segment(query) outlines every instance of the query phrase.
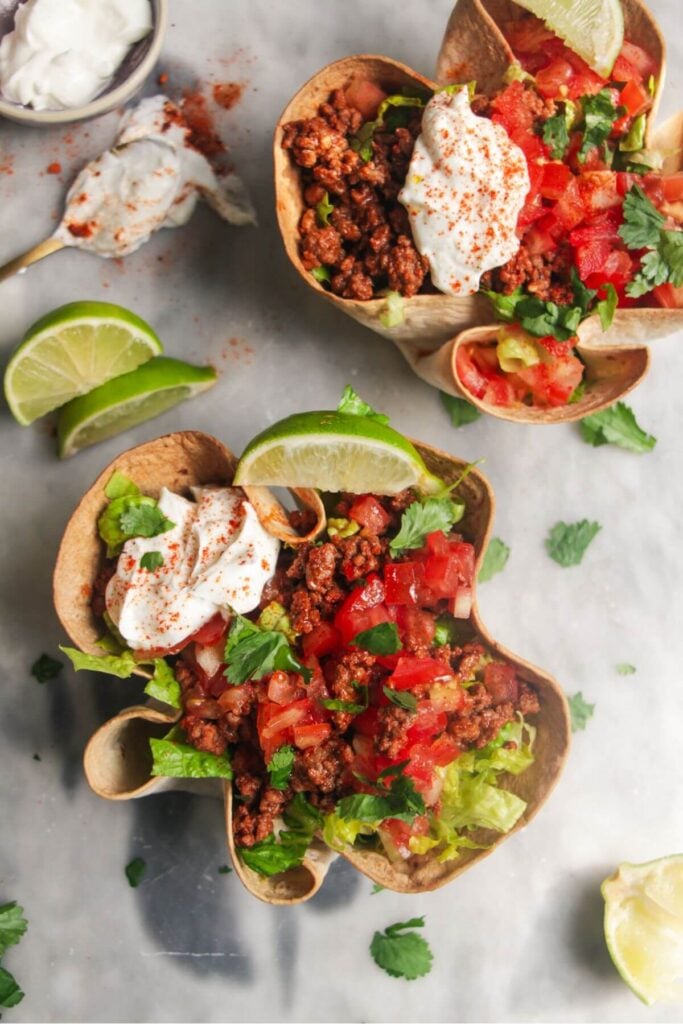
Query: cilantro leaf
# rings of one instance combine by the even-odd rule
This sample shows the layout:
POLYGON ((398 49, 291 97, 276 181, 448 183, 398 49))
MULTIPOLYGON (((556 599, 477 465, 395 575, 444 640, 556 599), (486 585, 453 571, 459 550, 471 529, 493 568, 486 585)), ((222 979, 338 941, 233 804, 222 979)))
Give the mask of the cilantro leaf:
POLYGON ((632 675, 637 671, 635 666, 631 664, 627 663, 618 663, 616 668, 617 673, 622 676, 632 675))
POLYGON ((405 764, 392 766, 378 777, 378 781, 390 774, 394 774, 390 787, 378 786, 377 794, 356 794, 343 798, 337 803, 336 812, 342 820, 357 820, 365 822, 377 823, 389 818, 396 818, 411 824, 416 816, 425 813, 425 806, 423 798, 417 791, 411 779, 399 773, 405 764))
POLYGON ((147 682, 144 692, 151 697, 178 709, 182 707, 182 696, 180 684, 176 679, 172 668, 161 658, 156 658, 154 662, 154 673, 151 679, 147 682))
POLYGON ((392 622, 384 622, 358 633, 351 642, 351 646, 357 646, 373 654, 382 655, 387 655, 396 653, 403 648, 399 637, 397 625, 392 622))
POLYGON ((140 567, 149 571, 153 571, 164 565, 164 558, 160 551, 151 551, 143 554, 140 560, 140 567))
POLYGON ((131 650, 124 650, 121 655, 106 655, 98 656, 86 654, 76 649, 60 645, 59 649, 69 658, 75 671, 86 670, 95 671, 113 675, 119 678, 130 678, 137 663, 131 650))
POLYGON ((285 790, 288 786, 295 759, 295 752, 293 747, 289 744, 285 744, 274 751, 273 755, 267 765, 267 769, 270 775, 270 784, 272 788, 279 790, 285 790))
POLYGON ((463 425, 476 421, 482 415, 480 411, 467 400, 450 395, 444 392, 440 392, 440 397, 443 404, 450 416, 452 425, 457 428, 463 425))
POLYGON ((655 248, 659 245, 660 232, 665 222, 665 218, 657 209, 639 186, 633 185, 624 198, 623 209, 624 222, 620 227, 618 233, 627 246, 632 249, 655 248))
POLYGON ((277 838, 272 834, 250 847, 240 847, 240 855, 245 864, 253 870, 267 877, 288 870, 301 864, 314 836, 316 830, 322 826, 323 819, 321 814, 306 800, 302 793, 297 793, 286 809, 283 816, 287 829, 280 832, 277 838))
POLYGON ((361 704, 339 699, 321 699, 319 702, 321 706, 328 710, 333 711, 343 712, 355 715, 360 713, 366 710, 368 704, 361 704))
POLYGON ((423 502, 415 502, 404 511, 399 532, 390 543, 391 555, 396 555, 404 550, 422 547, 429 533, 440 530, 447 534, 453 525, 461 520, 464 514, 465 505, 446 498, 429 498, 423 502))
POLYGON ((378 883, 374 883, 373 887, 371 891, 371 895, 377 894, 382 891, 386 891, 386 887, 378 883))
POLYGON ((166 518, 158 505, 140 504, 136 505, 130 505, 120 515, 120 527, 126 537, 140 536, 145 537, 152 537, 171 530, 175 524, 166 518))
POLYGON ((510 553, 510 549, 500 538, 494 537, 490 541, 486 550, 478 576, 478 582, 485 582, 490 580, 493 576, 502 571, 507 563, 510 553))
POLYGON ((280 631, 262 630, 243 616, 237 615, 232 624, 225 646, 225 661, 227 666, 224 673, 229 682, 234 685, 239 685, 251 679, 259 679, 276 670, 295 672, 302 675, 306 681, 310 678, 311 672, 295 657, 285 636, 280 631))
POLYGON ((382 413, 377 412, 367 403, 360 396, 351 385, 346 385, 337 408, 337 412, 365 417, 376 421, 383 424, 389 424, 389 417, 382 413))
POLYGON ((384 695, 395 705, 409 711, 416 711, 417 707, 417 697, 408 691, 398 691, 386 685, 382 687, 384 695))
POLYGON ((398 923, 387 928, 383 932, 375 931, 370 947, 370 952, 376 964, 392 977, 401 977, 407 980, 414 980, 428 974, 432 968, 433 955, 427 941, 413 929, 424 927, 424 917, 412 919, 404 923, 398 923))
POLYGON ((331 278, 331 274, 328 267, 321 265, 311 269, 310 273, 318 283, 330 282, 331 278))
POLYGON ((661 257, 668 268, 668 275, 667 280, 675 287, 683 286, 683 230, 664 230, 662 234, 662 240, 660 244, 661 257))
POLYGON ((143 858, 137 857, 127 864, 125 868, 125 873, 129 883, 132 888, 137 888, 142 880, 146 870, 147 864, 143 858))
POLYGON ((597 291, 587 287, 581 280, 575 267, 571 267, 571 277, 572 291, 574 299, 574 305, 579 307, 583 316, 587 315, 591 307, 593 301, 597 294, 597 291))
POLYGON ((227 754, 219 755, 198 750, 190 745, 167 738, 149 738, 153 759, 151 776, 186 778, 215 778, 232 779, 233 773, 227 754))
POLYGON ((152 537, 168 531, 175 525, 162 514, 155 499, 138 493, 127 493, 112 499, 98 519, 98 529, 100 536, 107 545, 107 557, 113 557, 119 553, 126 540, 136 536, 152 537))
POLYGON ((19 1004, 24 997, 24 993, 20 988, 11 974, 5 969, 0 966, 0 1007, 6 1008, 10 1008, 19 1004))
POLYGON ((63 663, 44 653, 32 664, 30 671, 31 675, 41 684, 58 676, 61 672, 63 668, 63 663))
POLYGON ((606 88, 594 95, 581 97, 581 102, 584 116, 583 139, 578 155, 579 162, 584 163, 590 151, 594 148, 602 149, 611 132, 613 124, 621 116, 622 108, 616 106, 613 100, 611 91, 606 88))
POLYGON ((232 873, 232 868, 227 865, 222 865, 217 869, 219 874, 226 875, 232 873))
POLYGON ((548 118, 544 123, 542 134, 543 140, 549 147, 551 151, 551 158, 554 160, 560 160, 563 158, 570 141, 567 117, 566 112, 560 112, 548 118))
POLYGON ((596 447, 610 443, 636 453, 644 453, 652 450, 656 444, 656 438, 646 433, 638 424, 632 409, 624 402, 617 402, 615 405, 585 418, 580 422, 581 435, 584 441, 596 447))
POLYGON ((596 305, 596 309, 600 319, 602 330, 605 331, 609 328, 613 321, 618 302, 618 295, 614 286, 612 283, 607 283, 604 287, 606 294, 605 298, 598 301, 596 305))
POLYGON ((546 542, 546 547, 551 558, 564 568, 580 564, 587 548, 602 527, 596 522, 590 522, 586 519, 570 524, 559 522, 552 528, 546 542))
POLYGON ((588 704, 580 691, 568 699, 572 732, 583 731, 586 727, 588 720, 593 716, 595 704, 588 704))
POLYGON ((328 226, 329 222, 329 217, 334 210, 334 206, 330 201, 328 192, 325 191, 322 199, 316 206, 316 214, 321 225, 328 226))
POLYGON ((23 908, 14 901, 0 906, 0 957, 11 947, 18 943, 28 927, 27 922, 23 915, 23 908))
POLYGON ((533 335, 539 337, 551 336, 560 341, 568 341, 574 336, 582 318, 582 310, 579 306, 558 305, 553 302, 546 302, 534 297, 525 297, 517 303, 515 314, 521 327, 533 335))

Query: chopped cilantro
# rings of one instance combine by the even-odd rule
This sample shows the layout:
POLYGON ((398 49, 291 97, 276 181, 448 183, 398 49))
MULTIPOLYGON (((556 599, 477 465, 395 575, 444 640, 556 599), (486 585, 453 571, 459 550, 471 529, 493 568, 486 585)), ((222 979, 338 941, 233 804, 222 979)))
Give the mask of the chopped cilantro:
POLYGON ((274 751, 268 764, 267 769, 270 775, 270 786, 278 790, 285 790, 288 786, 295 759, 295 752, 291 744, 285 744, 274 751))
POLYGON ((341 820, 354 820, 373 823, 381 822, 387 818, 395 818, 409 823, 413 822, 416 816, 425 813, 425 806, 423 798, 417 791, 411 779, 402 774, 406 762, 392 766, 379 774, 376 794, 362 793, 342 798, 337 804, 336 812, 341 820), (389 775, 394 775, 388 789, 382 782, 389 775))
POLYGON ((493 576, 502 571, 507 563, 510 553, 510 549, 500 538, 494 537, 490 541, 486 550, 478 576, 478 582, 485 582, 490 580, 493 576))
POLYGON ((31 666, 30 672, 40 684, 44 683, 58 676, 63 668, 63 663, 44 653, 31 666))
POLYGON ((166 518, 157 505, 140 504, 130 506, 120 514, 120 527, 126 537, 153 537, 172 529, 175 524, 166 518))
POLYGON ((328 191, 324 192, 322 200, 316 205, 316 212, 319 222, 324 226, 328 226, 329 222, 329 217, 334 210, 334 206, 330 201, 328 191))
POLYGON ((632 249, 655 248, 659 245, 660 232, 665 222, 665 216, 659 212, 639 186, 634 185, 625 196, 623 206, 624 222, 619 229, 619 235, 628 247, 632 249))
POLYGON ((373 895, 383 891, 386 891, 386 887, 378 883, 374 883, 371 891, 371 895, 373 895))
POLYGON ((147 865, 145 860, 140 857, 136 857, 125 866, 125 873, 129 883, 132 888, 137 888, 140 884, 145 873, 147 865))
POLYGON ((383 693, 392 703, 405 710, 412 711, 416 711, 417 707, 417 697, 408 691, 399 691, 385 685, 383 688, 383 693))
POLYGON ((382 932, 376 931, 370 945, 370 952, 376 964, 392 977, 401 977, 407 980, 414 980, 428 974, 432 968, 433 955, 427 941, 413 929, 424 927, 424 916, 389 926, 382 932))
POLYGON ((450 416, 452 425, 457 428, 463 425, 476 421, 482 415, 480 411, 467 400, 450 395, 444 392, 440 392, 440 397, 443 404, 450 416))
POLYGON ((587 548, 601 528, 600 524, 585 519, 571 524, 559 522, 552 528, 546 542, 546 547, 551 558, 564 568, 580 564, 587 548))
POLYGON ((321 699, 319 702, 321 706, 328 710, 332 711, 343 712, 355 715, 359 714, 367 709, 367 704, 356 703, 340 699, 321 699))
POLYGON ((387 655, 396 653, 403 648, 399 637, 397 625, 392 622, 384 622, 358 633, 351 642, 351 646, 357 646, 375 655, 387 655))
POLYGON ((586 702, 580 691, 568 699, 572 732, 583 731, 586 727, 588 720, 593 716, 595 705, 586 702))
POLYGON ((604 88, 594 95, 582 97, 581 102, 584 116, 583 139, 578 155, 579 162, 584 163, 590 151, 594 148, 602 149, 612 130, 613 124, 624 112, 622 108, 615 105, 610 89, 604 88))
POLYGON ((316 830, 322 826, 323 819, 319 811, 310 804, 301 793, 297 793, 284 812, 283 817, 287 829, 280 832, 277 838, 272 834, 250 847, 240 847, 240 854, 245 864, 253 870, 265 876, 270 876, 288 870, 301 864, 312 841, 316 830))
POLYGON ((261 630, 252 622, 240 615, 236 615, 227 638, 225 649, 225 661, 227 666, 224 673, 229 682, 234 685, 239 685, 251 679, 259 679, 276 670, 291 671, 302 675, 306 681, 310 678, 310 670, 304 667, 294 655, 286 638, 281 632, 272 630, 261 630))
POLYGON ((676 287, 683 285, 683 230, 664 230, 665 218, 655 207, 639 186, 634 185, 624 199, 624 222, 619 229, 620 236, 630 249, 645 249, 649 250, 642 256, 639 270, 626 287, 626 294, 636 299, 661 284, 669 283, 676 287))
POLYGON ((151 771, 151 776, 186 778, 215 778, 232 779, 233 771, 227 754, 219 755, 198 750, 192 746, 167 737, 149 739, 153 760, 151 771))
POLYGON ((549 146, 552 160, 561 160, 564 156, 570 141, 568 119, 566 112, 559 112, 546 120, 543 125, 542 137, 544 142, 549 146))
POLYGON ((606 444, 613 444, 636 453, 644 453, 652 450, 656 444, 656 438, 642 430, 637 422, 632 409, 624 402, 617 402, 615 405, 585 418, 580 422, 580 429, 583 440, 596 447, 606 444))
POLYGON ((455 502, 447 496, 443 498, 429 498, 423 502, 415 502, 403 512, 399 533, 390 543, 390 549, 393 556, 405 550, 422 547, 428 534, 440 530, 447 534, 453 525, 462 519, 465 509, 464 504, 455 502))
POLYGON ((635 666, 629 663, 620 663, 616 665, 616 670, 619 675, 624 676, 635 674, 637 670, 635 666))
POLYGON ((605 331, 610 327, 613 321, 618 302, 618 295, 613 284, 609 283, 603 286, 606 293, 605 298, 598 301, 596 305, 596 309, 600 319, 602 330, 605 331))
POLYGON ((149 571, 153 571, 164 565, 164 559, 162 553, 155 550, 143 554, 140 560, 140 567, 149 571))
POLYGON ((27 929, 27 922, 23 915, 23 908, 13 901, 0 906, 0 957, 11 947, 18 943, 27 929))
POLYGON ((351 385, 346 385, 337 408, 338 412, 365 417, 376 421, 382 424, 389 424, 389 418, 386 414, 377 412, 366 402, 361 397, 354 389, 351 385))
MULTIPOLYGON (((173 528, 174 524, 164 516, 154 499, 138 493, 122 493, 110 502, 98 519, 98 529, 100 536, 107 545, 107 557, 113 557, 119 553, 126 540, 136 536, 151 537, 164 533, 173 528)), ((107 487, 116 494, 121 488, 114 476, 107 487)))
POLYGON ((546 302, 534 297, 523 297, 517 304, 515 310, 515 316, 522 328, 537 337, 551 336, 560 341, 568 341, 574 336, 582 318, 582 309, 576 306, 560 305, 553 302, 546 302))
POLYGON ((176 679, 172 668, 162 658, 156 658, 154 662, 154 673, 151 679, 147 682, 144 693, 179 710, 182 706, 182 697, 180 685, 176 679))

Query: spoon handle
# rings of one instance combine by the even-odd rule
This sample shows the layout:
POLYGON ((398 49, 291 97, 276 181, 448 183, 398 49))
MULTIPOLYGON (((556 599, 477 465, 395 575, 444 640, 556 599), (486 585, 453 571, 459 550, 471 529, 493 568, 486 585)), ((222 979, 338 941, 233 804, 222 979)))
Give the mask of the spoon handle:
POLYGON ((54 237, 50 237, 36 245, 26 252, 10 261, 0 268, 0 282, 28 267, 33 263, 65 247, 64 243, 54 237))

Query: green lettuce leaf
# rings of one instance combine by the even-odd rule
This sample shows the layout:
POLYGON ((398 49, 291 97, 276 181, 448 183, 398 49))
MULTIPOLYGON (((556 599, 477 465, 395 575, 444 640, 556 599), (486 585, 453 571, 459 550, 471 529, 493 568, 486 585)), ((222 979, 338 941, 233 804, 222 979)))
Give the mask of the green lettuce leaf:
POLYGON ((162 514, 155 499, 138 493, 126 493, 111 500, 98 519, 98 530, 101 538, 107 545, 107 557, 114 557, 119 553, 126 540, 137 536, 150 537, 165 533, 176 525, 162 514))
POLYGON ((302 793, 297 793, 286 809, 283 817, 286 829, 281 831, 277 837, 273 834, 249 847, 240 848, 240 855, 245 864, 253 870, 267 877, 288 870, 301 864, 317 830, 323 826, 323 816, 305 798, 302 793))
POLYGON ((227 754, 219 755, 201 751, 187 744, 166 737, 162 739, 150 738, 150 746, 153 758, 151 776, 186 778, 215 778, 232 779, 233 773, 227 754))
POLYGON ((162 658, 155 658, 154 663, 154 673, 151 679, 147 682, 144 692, 151 697, 179 710, 182 706, 182 695, 180 685, 176 679, 172 669, 162 658))
POLYGON ((59 649, 69 658, 76 671, 86 670, 100 672, 122 678, 129 678, 138 664, 132 652, 127 650, 120 655, 107 655, 97 656, 86 654, 76 649, 59 645, 59 649))

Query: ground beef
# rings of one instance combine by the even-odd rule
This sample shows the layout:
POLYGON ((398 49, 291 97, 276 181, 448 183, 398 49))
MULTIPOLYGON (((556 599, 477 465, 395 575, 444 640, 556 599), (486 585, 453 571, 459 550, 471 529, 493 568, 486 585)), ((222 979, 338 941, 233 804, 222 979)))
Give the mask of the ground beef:
POLYGON ((380 567, 382 558, 386 554, 387 544, 378 537, 370 533, 365 532, 345 538, 334 537, 334 543, 341 557, 341 572, 348 581, 360 579, 372 572, 377 572, 380 567))
POLYGON ((388 707, 379 708, 378 719, 379 730, 375 740, 375 747, 378 752, 392 759, 398 757, 407 743, 407 732, 416 719, 416 713, 393 705, 388 707))
POLYGON ((545 253, 532 255, 523 241, 518 251, 508 262, 501 267, 488 272, 482 276, 482 287, 508 295, 520 287, 543 301, 550 301, 560 304, 570 304, 574 301, 570 275, 573 264, 570 248, 564 247, 545 253))
POLYGON ((207 721, 195 715, 185 715, 179 723, 185 733, 187 742, 199 750, 220 756, 224 754, 228 745, 228 739, 224 734, 219 723, 212 721, 207 721))
MULTIPOLYGON (((344 652, 340 657, 327 660, 324 669, 324 675, 327 686, 332 698, 356 704, 361 703, 361 692, 359 688, 370 684, 376 659, 374 655, 361 649, 344 652)), ((346 731, 354 716, 346 712, 333 712, 333 719, 340 732, 346 731)))
POLYGON ((320 745, 297 752, 291 782, 294 791, 304 791, 317 790, 325 794, 332 793, 342 787, 347 770, 353 759, 353 751, 349 744, 337 736, 332 736, 320 745))

